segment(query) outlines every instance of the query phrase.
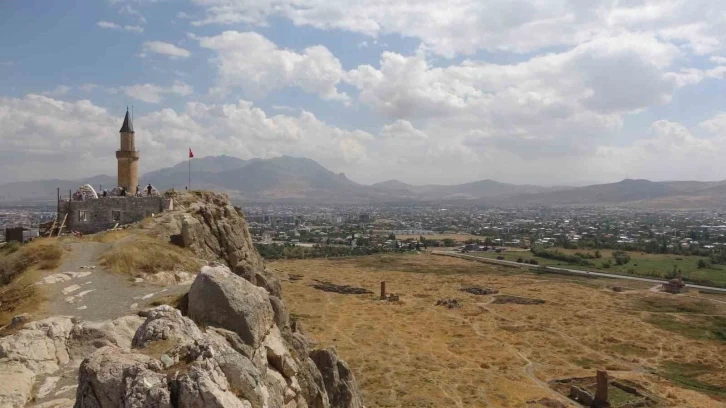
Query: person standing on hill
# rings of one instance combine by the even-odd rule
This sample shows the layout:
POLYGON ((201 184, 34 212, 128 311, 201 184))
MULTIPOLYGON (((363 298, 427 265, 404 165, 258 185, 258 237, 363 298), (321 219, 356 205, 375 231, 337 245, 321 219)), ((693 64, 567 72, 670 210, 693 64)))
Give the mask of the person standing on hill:
POLYGON ((147 187, 147 195, 150 196, 152 195, 152 185, 149 183, 147 187))

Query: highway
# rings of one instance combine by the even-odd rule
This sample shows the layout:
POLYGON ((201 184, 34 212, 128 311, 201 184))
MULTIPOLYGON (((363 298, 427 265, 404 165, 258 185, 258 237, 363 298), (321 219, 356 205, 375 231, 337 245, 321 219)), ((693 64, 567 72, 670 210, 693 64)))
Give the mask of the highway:
MULTIPOLYGON (((590 276, 618 279, 623 279, 647 282, 664 284, 668 281, 658 279, 639 277, 627 275, 612 274, 600 272, 587 271, 551 266, 545 266, 548 271, 557 271, 575 275, 590 276)), ((456 257, 480 262, 525 267, 529 265, 512 261, 500 260, 464 254, 451 251, 432 251, 432 254, 456 257)), ((686 287, 691 288, 715 292, 726 293, 726 288, 721 288, 690 284, 686 283, 686 287)), ((535 266, 529 266, 529 268, 538 268, 535 266)))

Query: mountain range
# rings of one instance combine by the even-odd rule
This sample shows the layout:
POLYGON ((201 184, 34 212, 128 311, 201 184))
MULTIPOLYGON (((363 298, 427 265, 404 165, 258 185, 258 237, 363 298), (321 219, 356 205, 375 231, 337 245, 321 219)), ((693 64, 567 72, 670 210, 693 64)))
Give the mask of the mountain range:
MULTIPOLYGON (((490 179, 455 185, 411 185, 395 179, 369 185, 359 184, 349 179, 342 173, 334 173, 311 159, 284 156, 275 158, 244 160, 229 156, 211 156, 192 160, 192 182, 193 189, 208 189, 227 193, 233 199, 246 202, 351 203, 416 202, 474 202, 478 204, 498 206, 537 205, 611 205, 656 208, 706 208, 726 205, 726 182, 675 181, 657 182, 628 179, 615 183, 599 184, 582 187, 548 187, 502 183, 490 179)), ((54 202, 57 187, 63 196, 86 183, 95 187, 115 185, 115 177, 102 175, 80 180, 45 180, 0 184, 0 203, 33 203, 54 202)), ((146 173, 138 179, 141 185, 151 184, 161 190, 172 188, 183 190, 188 183, 188 162, 183 162, 174 166, 146 173)))

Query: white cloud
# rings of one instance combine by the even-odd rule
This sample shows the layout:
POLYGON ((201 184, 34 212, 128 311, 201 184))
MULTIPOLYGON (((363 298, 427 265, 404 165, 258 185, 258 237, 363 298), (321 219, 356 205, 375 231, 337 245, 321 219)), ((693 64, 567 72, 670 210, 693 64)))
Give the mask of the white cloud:
POLYGON ((425 133, 417 129, 415 129, 411 123, 405 120, 397 120, 390 124, 384 125, 381 131, 381 136, 385 138, 400 139, 427 139, 428 137, 425 133))
MULTIPOLYGON (((366 132, 344 130, 327 124, 308 111, 303 111, 294 116, 280 115, 269 116, 251 103, 241 100, 234 104, 207 104, 195 102, 188 103, 183 111, 164 109, 141 115, 138 109, 135 118, 136 143, 141 152, 140 171, 144 172, 175 164, 185 159, 187 146, 191 146, 198 156, 229 154, 245 158, 261 157, 268 158, 286 154, 311 158, 334 170, 366 161, 367 146, 374 137, 366 132)), ((32 179, 52 176, 62 178, 78 178, 100 173, 115 174, 114 152, 118 147, 118 132, 124 115, 124 106, 112 113, 87 101, 65 102, 38 95, 28 95, 23 98, 0 98, 0 159, 0 173, 18 178, 32 179)))
POLYGON ((98 21, 96 25, 101 28, 108 29, 121 29, 121 26, 115 23, 104 21, 98 21))
POLYGON ((691 130, 679 123, 665 120, 660 120, 655 122, 650 126, 647 138, 639 140, 628 146, 620 147, 600 147, 590 163, 595 168, 599 168, 611 173, 619 172, 655 180, 683 180, 687 179, 708 180, 718 180, 723 178, 721 175, 726 168, 720 164, 720 159, 726 152, 724 145, 726 133, 717 138, 696 137, 691 130))
POLYGON ((184 82, 176 81, 169 87, 163 87, 158 85, 146 83, 147 84, 138 84, 126 87, 122 87, 123 92, 129 97, 149 103, 157 104, 162 102, 165 94, 175 94, 181 96, 188 96, 193 94, 193 88, 184 82))
POLYGON ((168 56, 172 58, 188 58, 191 54, 188 50, 169 43, 158 41, 148 41, 143 43, 142 48, 142 53, 154 53, 163 55, 168 56))
POLYGON ((608 0, 577 1, 565 0, 488 0, 381 0, 361 2, 354 0, 329 1, 323 0, 264 0, 252 2, 245 0, 194 0, 207 15, 193 23, 197 25, 212 24, 266 24, 269 17, 278 16, 289 19, 297 26, 310 26, 325 30, 336 29, 361 33, 374 38, 384 34, 393 34, 420 39, 427 48, 440 55, 474 54, 479 49, 529 52, 553 47, 574 46, 582 42, 624 32, 655 34, 678 43, 698 54, 708 53, 721 48, 726 34, 721 19, 726 7, 723 3, 706 0, 693 0, 689 1, 665 0, 616 1, 608 0))
POLYGON ((301 53, 279 48, 273 43, 261 35, 253 32, 226 31, 220 35, 212 37, 203 37, 198 39, 201 46, 216 51, 216 56, 211 60, 218 70, 217 92, 223 93, 237 87, 242 88, 250 97, 258 97, 278 89, 291 86, 298 86, 308 92, 317 94, 326 99, 346 101, 350 98, 344 93, 338 92, 337 85, 341 80, 344 72, 339 60, 324 46, 313 46, 307 48, 301 53))
POLYGON ((144 28, 140 26, 136 26, 126 25, 124 27, 125 30, 134 32, 138 33, 142 33, 144 32, 144 28))
POLYGON ((122 26, 116 23, 105 21, 100 21, 95 24, 99 27, 105 29, 120 30, 124 30, 139 33, 143 33, 144 31, 143 27, 138 26, 134 25, 126 25, 122 26))
POLYGON ((474 61, 467 61, 446 67, 432 67, 423 51, 409 57, 387 51, 382 54, 379 68, 364 64, 346 73, 344 80, 359 89, 359 100, 378 113, 394 119, 417 120, 432 142, 446 140, 474 150, 481 154, 494 147, 530 159, 540 156, 588 154, 621 129, 624 116, 668 102, 677 88, 703 79, 703 73, 686 71, 671 73, 668 69, 683 55, 679 48, 659 41, 655 36, 625 34, 618 37, 597 39, 563 52, 536 56, 520 64, 503 65, 474 61))

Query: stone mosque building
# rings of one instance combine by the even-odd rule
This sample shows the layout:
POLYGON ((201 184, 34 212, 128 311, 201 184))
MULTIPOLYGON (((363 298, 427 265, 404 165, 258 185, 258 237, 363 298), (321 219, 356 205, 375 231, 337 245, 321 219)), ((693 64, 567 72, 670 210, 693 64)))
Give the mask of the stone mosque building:
POLYGON ((135 134, 128 108, 120 132, 120 148, 116 151, 117 165, 117 186, 111 190, 98 192, 89 184, 82 186, 74 193, 69 192, 69 197, 58 197, 58 225, 65 219, 65 225, 68 230, 89 234, 113 228, 119 225, 135 222, 173 207, 173 202, 171 198, 163 197, 153 186, 150 195, 144 186, 138 187, 138 165, 141 153, 135 148, 135 134))

